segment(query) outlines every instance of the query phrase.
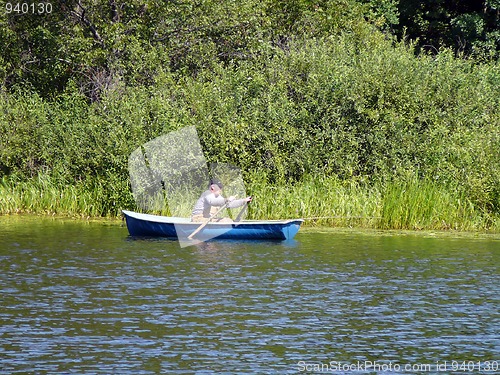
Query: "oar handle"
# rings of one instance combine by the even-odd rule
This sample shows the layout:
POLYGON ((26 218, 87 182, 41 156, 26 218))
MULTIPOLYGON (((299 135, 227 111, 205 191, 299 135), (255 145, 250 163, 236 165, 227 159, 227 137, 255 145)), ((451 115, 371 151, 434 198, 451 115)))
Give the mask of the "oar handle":
POLYGON ((188 237, 190 240, 206 226, 217 214, 227 206, 229 202, 227 202, 222 206, 213 214, 201 225, 190 235, 188 237))

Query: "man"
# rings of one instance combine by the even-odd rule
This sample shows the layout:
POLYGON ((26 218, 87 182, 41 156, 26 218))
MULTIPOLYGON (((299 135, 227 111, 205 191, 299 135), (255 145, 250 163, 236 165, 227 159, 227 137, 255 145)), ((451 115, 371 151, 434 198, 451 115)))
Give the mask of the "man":
MULTIPOLYGON (((215 180, 210 181, 209 189, 202 194, 196 203, 192 212, 191 222, 202 222, 209 218, 210 218, 212 207, 222 207, 227 203, 227 208, 234 208, 242 206, 252 201, 252 197, 249 197, 241 199, 237 199, 233 196, 226 199, 221 195, 223 187, 222 183, 215 180)), ((224 218, 217 221, 231 222, 232 220, 228 218, 224 218)))

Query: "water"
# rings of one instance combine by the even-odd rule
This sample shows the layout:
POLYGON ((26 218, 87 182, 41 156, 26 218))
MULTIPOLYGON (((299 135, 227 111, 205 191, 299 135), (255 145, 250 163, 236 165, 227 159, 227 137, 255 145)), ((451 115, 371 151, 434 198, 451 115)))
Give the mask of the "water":
POLYGON ((422 236, 393 236, 338 232, 299 232, 295 242, 213 242, 182 249, 174 241, 130 239, 125 228, 117 224, 87 223, 35 218, 0 218, 0 374, 34 373, 39 374, 225 374, 374 373, 378 374, 463 373, 485 374, 500 373, 499 281, 500 240, 496 239, 450 238, 429 238, 422 236))

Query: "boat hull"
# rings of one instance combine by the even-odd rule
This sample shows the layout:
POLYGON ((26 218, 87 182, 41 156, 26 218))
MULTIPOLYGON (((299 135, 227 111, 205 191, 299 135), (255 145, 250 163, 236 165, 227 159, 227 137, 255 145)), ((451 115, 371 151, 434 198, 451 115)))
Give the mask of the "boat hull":
MULTIPOLYGON (((302 219, 294 219, 292 220, 248 221, 244 221, 236 223, 209 223, 199 232, 195 236, 197 240, 214 239, 266 240, 285 240, 292 239, 297 233, 303 221, 302 219)), ((178 239, 185 239, 192 233, 199 228, 202 223, 194 223, 186 218, 167 217, 163 216, 144 214, 123 210, 128 230, 131 236, 164 237, 178 239)))

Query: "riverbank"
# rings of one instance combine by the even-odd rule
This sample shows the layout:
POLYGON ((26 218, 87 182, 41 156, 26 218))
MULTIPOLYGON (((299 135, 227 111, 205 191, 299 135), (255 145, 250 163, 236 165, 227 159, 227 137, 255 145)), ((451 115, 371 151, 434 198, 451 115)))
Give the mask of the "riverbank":
MULTIPOLYGON (((344 182, 334 178, 309 178, 294 184, 271 185, 263 181, 254 180, 248 184, 247 192, 255 197, 249 208, 249 219, 305 218, 304 227, 322 227, 420 231, 427 230, 500 233, 500 215, 481 208, 468 199, 465 193, 457 188, 442 186, 431 181, 412 179, 405 181, 382 183, 369 185, 356 182, 344 182)), ((29 214, 88 219, 99 218, 117 219, 121 217, 121 209, 136 210, 131 194, 124 198, 113 198, 113 189, 105 186, 88 186, 84 184, 67 185, 59 184, 48 178, 38 178, 13 184, 3 180, 0 184, 0 214, 29 214)), ((168 215, 168 210, 160 214, 168 215)))
MULTIPOLYGON (((416 58, 410 46, 378 39, 368 48, 359 49, 359 42, 346 35, 338 38, 291 43, 286 53, 274 50, 242 65, 218 65, 202 74, 183 78, 165 71, 145 86, 124 82, 122 88, 105 93, 98 100, 89 102, 76 87, 52 99, 47 99, 26 88, 0 97, 0 213, 24 212, 84 217, 119 217, 121 209, 135 209, 129 178, 129 156, 139 147, 159 137, 194 125, 207 163, 231 164, 241 169, 247 192, 256 198, 249 208, 249 218, 268 219, 303 216, 309 226, 321 226, 421 230, 500 231, 500 123, 497 114, 500 103, 499 64, 475 64, 443 52, 434 58, 425 55, 416 58)), ((186 203, 188 214, 193 202, 186 203)))
MULTIPOLYGON (((357 236, 370 237, 407 237, 430 238, 471 239, 500 241, 500 231, 463 231, 447 229, 443 230, 416 230, 384 229, 353 227, 335 227, 323 225, 311 224, 306 221, 300 229, 299 234, 321 233, 335 235, 357 236)), ((4 214, 0 215, 0 224, 3 230, 7 231, 11 228, 16 228, 20 225, 31 225, 43 223, 84 223, 93 226, 126 227, 123 217, 119 216, 111 217, 88 217, 68 216, 52 214, 16 213, 18 214, 4 214)))

